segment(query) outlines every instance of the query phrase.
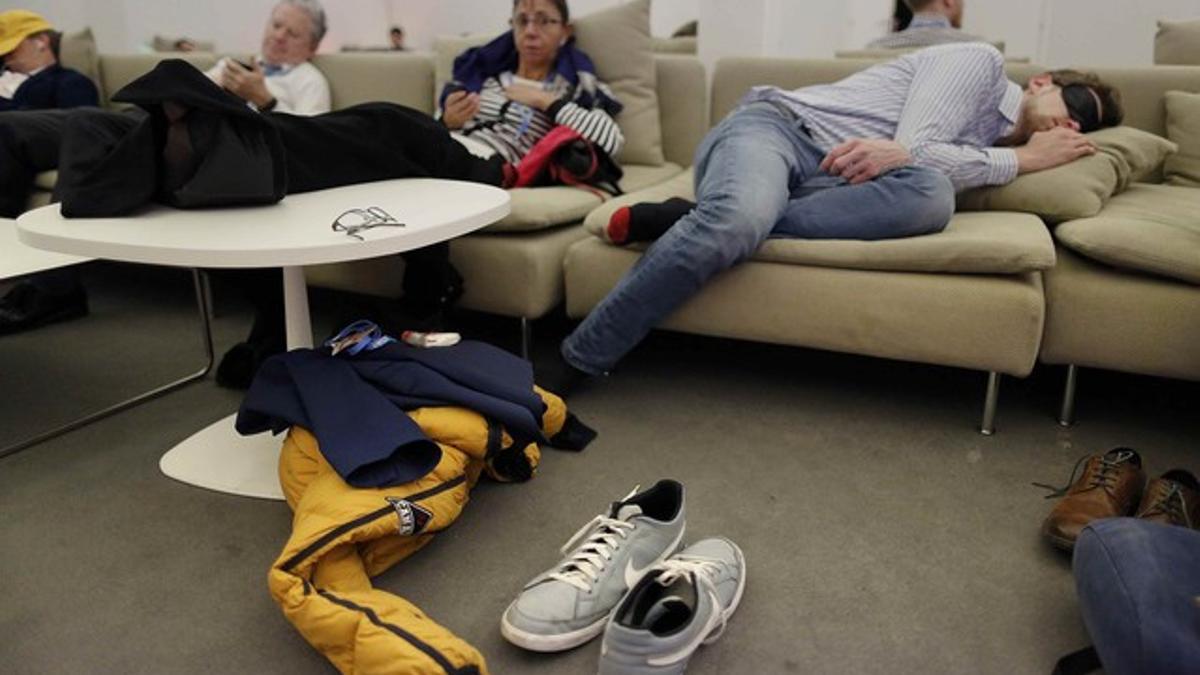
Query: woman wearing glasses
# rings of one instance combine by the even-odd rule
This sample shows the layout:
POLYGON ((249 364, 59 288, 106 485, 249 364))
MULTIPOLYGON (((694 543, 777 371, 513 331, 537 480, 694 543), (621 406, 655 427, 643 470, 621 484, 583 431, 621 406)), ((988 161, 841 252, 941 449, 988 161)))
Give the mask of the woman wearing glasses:
MULTIPOLYGON (((166 146, 147 149, 162 156, 161 175, 128 176, 133 183, 158 186, 154 195, 141 190, 118 203, 86 203, 90 176, 60 175, 60 184, 76 186, 80 198, 62 195, 65 215, 122 216, 151 198, 175 205, 175 195, 185 193, 193 200, 189 208, 218 204, 196 203, 215 175, 246 170, 203 159, 208 155, 231 156, 217 151, 228 144, 249 155, 270 151, 271 157, 261 159, 274 169, 275 189, 289 194, 386 179, 423 176, 481 182, 508 188, 516 182, 515 165, 556 125, 567 125, 612 156, 620 149, 624 139, 613 118, 622 108, 606 85, 598 81, 591 60, 573 45, 566 0, 514 0, 511 31, 455 59, 454 80, 443 93, 438 119, 404 106, 375 102, 308 117, 267 112, 253 117, 246 129, 268 128, 262 138, 278 137, 274 143, 245 141, 241 135, 204 133, 219 118, 230 117, 228 99, 206 77, 184 62, 166 61, 113 96, 134 103, 151 115, 128 117, 109 112, 104 120, 80 120, 73 133, 82 140, 75 145, 94 155, 67 164, 82 167, 118 162, 111 137, 116 120, 128 144, 166 138, 166 146), (187 107, 175 105, 167 116, 168 101, 191 101, 187 107), (166 133, 138 133, 152 127, 166 133)), ((462 279, 448 262, 448 245, 441 244, 405 254, 404 320, 426 329, 438 329, 442 312, 462 294, 462 279)), ((257 320, 249 338, 226 353, 217 371, 218 384, 245 389, 261 361, 283 348, 281 291, 277 276, 268 282, 243 284, 255 305, 257 320)), ((131 174, 156 169, 144 163, 122 167, 131 174)), ((218 195, 224 204, 232 203, 228 195, 218 195)))
POLYGON ((613 119, 622 108, 606 85, 598 80, 590 59, 574 45, 566 0, 515 0, 511 22, 512 30, 480 48, 472 49, 455 59, 453 81, 445 86, 440 98, 442 123, 473 153, 485 157, 499 155, 508 162, 516 165, 532 147, 556 125, 568 126, 613 157, 625 140, 613 119))

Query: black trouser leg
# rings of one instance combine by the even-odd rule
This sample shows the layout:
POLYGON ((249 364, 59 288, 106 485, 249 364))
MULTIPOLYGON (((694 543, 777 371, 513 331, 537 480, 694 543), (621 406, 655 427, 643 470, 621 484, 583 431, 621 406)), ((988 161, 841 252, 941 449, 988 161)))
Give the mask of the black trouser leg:
POLYGON ((64 110, 49 110, 45 111, 7 111, 0 114, 0 217, 14 218, 24 212, 36 173, 55 169, 58 165, 58 157, 66 116, 71 112, 64 110))
MULTIPOLYGON (((25 211, 34 180, 38 173, 55 169, 58 165, 58 157, 66 116, 71 112, 64 110, 6 111, 0 115, 0 217, 15 218, 25 211)), ((31 276, 27 280, 50 294, 65 296, 80 287, 80 278, 75 266, 41 273, 31 276)))
POLYGON ((483 160, 473 155, 451 137, 443 125, 422 112, 393 104, 369 103, 314 117, 272 115, 268 117, 279 131, 287 153, 288 193, 303 192, 350 184, 406 177, 429 177, 471 181, 499 186, 503 181, 502 159, 483 160))

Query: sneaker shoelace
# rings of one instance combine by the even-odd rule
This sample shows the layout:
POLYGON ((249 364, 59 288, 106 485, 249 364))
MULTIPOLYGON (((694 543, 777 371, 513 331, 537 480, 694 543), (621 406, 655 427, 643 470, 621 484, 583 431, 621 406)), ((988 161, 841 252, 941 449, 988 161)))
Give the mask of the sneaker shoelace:
MULTIPOLYGON (((1114 488, 1120 466, 1133 457, 1133 453, 1129 451, 1120 451, 1111 460, 1107 453, 1099 457, 1099 468, 1092 477, 1090 483, 1082 492, 1097 488, 1114 488)), ((1031 484, 1052 491, 1044 498, 1051 499, 1065 496, 1073 485, 1080 468, 1092 455, 1083 455, 1076 463, 1067 482, 1064 486, 1058 487, 1042 483, 1035 482, 1031 484)))
POLYGON ((1141 517, 1162 513, 1176 523, 1184 524, 1187 528, 1194 528, 1189 513, 1185 497, 1179 484, 1172 482, 1161 498, 1154 502, 1150 509, 1143 513, 1141 517))
POLYGON ((636 524, 603 515, 599 515, 579 529, 561 549, 564 554, 574 550, 573 554, 562 562, 555 572, 548 574, 549 578, 565 582, 585 592, 590 592, 598 578, 630 532, 636 528, 636 524))
POLYGON ((724 632, 727 624, 724 614, 721 610, 720 596, 717 592, 714 579, 721 571, 722 562, 709 558, 677 555, 664 561, 659 567, 656 581, 666 587, 678 578, 690 575, 696 584, 702 591, 710 594, 720 623, 703 641, 707 644, 719 639, 724 632))

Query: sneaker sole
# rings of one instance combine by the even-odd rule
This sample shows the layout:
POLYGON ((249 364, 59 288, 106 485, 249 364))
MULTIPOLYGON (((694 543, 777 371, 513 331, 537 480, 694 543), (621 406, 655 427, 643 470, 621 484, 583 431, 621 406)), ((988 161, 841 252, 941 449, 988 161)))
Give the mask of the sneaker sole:
MULTIPOLYGON (((607 614, 596 622, 583 628, 571 632, 552 635, 545 635, 530 633, 517 628, 507 621, 507 609, 501 621, 501 633, 510 642, 527 650, 539 652, 555 652, 568 650, 581 645, 589 641, 602 633, 609 617, 607 614)), ((515 605, 515 601, 509 607, 515 605)))
MULTIPOLYGON (((510 642, 527 650, 539 652, 554 652, 568 650, 581 645, 593 639, 602 633, 612 614, 619 605, 624 593, 610 611, 594 623, 579 629, 565 633, 546 635, 527 632, 512 625, 507 618, 509 611, 513 609, 517 601, 513 601, 505 611, 501 620, 501 633, 510 642)), ((682 541, 686 528, 686 522, 676 538, 660 556, 651 564, 646 566, 647 572, 676 552, 682 541)), ((733 607, 736 607, 736 601, 740 599, 742 588, 740 586, 733 607)), ((741 584, 744 588, 744 573, 741 584)))

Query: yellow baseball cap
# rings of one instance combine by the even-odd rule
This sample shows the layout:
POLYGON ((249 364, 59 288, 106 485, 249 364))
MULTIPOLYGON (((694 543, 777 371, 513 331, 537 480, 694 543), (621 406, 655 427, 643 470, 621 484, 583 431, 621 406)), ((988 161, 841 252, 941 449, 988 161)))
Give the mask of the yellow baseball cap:
POLYGON ((0 56, 4 56, 16 49, 23 40, 31 35, 48 30, 52 30, 53 26, 40 15, 27 10, 8 10, 0 13, 0 56))

